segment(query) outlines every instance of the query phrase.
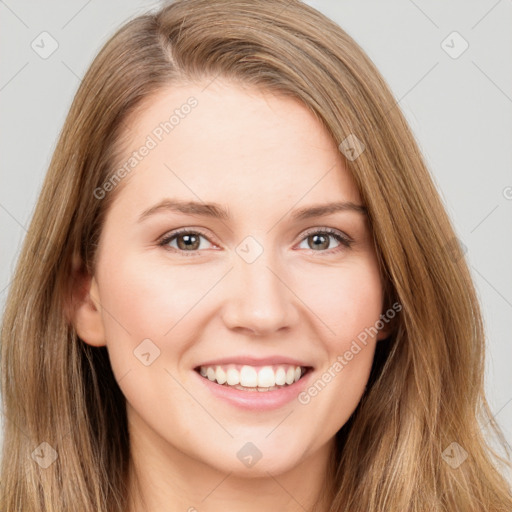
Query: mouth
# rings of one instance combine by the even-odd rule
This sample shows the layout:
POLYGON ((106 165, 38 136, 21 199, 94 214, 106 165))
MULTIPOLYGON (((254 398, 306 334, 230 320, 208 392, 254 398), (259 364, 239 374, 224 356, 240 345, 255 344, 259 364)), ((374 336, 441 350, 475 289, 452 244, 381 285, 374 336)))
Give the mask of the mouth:
POLYGON ((314 369, 310 366, 301 366, 293 364, 277 364, 257 366, 242 364, 221 364, 203 365, 193 368, 201 377, 214 383, 222 386, 248 392, 269 392, 289 387, 304 378, 304 376, 314 369))

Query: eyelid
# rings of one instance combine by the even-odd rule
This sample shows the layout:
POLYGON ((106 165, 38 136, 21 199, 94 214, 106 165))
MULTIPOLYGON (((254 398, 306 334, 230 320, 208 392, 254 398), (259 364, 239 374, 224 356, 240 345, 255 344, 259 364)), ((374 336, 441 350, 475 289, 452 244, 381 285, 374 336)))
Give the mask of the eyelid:
POLYGON ((319 227, 311 228, 307 230, 301 234, 301 241, 306 237, 311 234, 318 233, 327 233, 332 235, 337 234, 348 242, 352 243, 355 241, 344 232, 338 229, 325 226, 323 227, 319 227))

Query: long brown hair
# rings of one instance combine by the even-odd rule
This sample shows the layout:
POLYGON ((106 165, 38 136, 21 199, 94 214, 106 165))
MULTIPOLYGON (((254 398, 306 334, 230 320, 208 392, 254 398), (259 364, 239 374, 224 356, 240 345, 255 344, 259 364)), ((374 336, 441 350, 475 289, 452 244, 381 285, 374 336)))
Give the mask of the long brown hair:
POLYGON ((488 407, 484 392, 484 332, 475 290, 455 234, 413 136, 385 81, 357 43, 331 20, 298 0, 180 0, 128 22, 110 39, 93 62, 79 88, 59 138, 14 275, 2 325, 1 360, 4 421, 0 505, 1 511, 46 512, 78 511, 125 512, 130 451, 124 398, 112 373, 105 347, 92 347, 78 338, 68 315, 72 274, 77 271, 94 273, 96 248, 106 211, 123 184, 100 200, 93 192, 111 179, 119 166, 127 117, 164 86, 201 80, 205 84, 219 76, 296 99, 307 106, 338 144, 353 135, 365 145, 359 158, 345 158, 368 212, 384 283, 387 308, 397 300, 402 306, 390 338, 379 343, 368 386, 354 414, 337 434, 337 449, 332 458, 332 511, 489 512, 512 510, 512 497, 499 465, 510 466, 507 459, 493 450, 483 428, 496 437, 510 459, 509 448, 488 407))

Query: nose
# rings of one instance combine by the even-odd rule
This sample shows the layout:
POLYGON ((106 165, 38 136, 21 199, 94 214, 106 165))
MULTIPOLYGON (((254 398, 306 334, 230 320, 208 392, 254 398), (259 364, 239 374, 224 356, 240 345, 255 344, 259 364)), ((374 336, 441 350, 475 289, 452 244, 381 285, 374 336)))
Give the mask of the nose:
POLYGON ((254 336, 269 336, 277 332, 291 329, 298 322, 297 298, 289 286, 289 273, 270 255, 270 251, 264 251, 256 260, 250 263, 246 261, 241 257, 235 256, 234 267, 228 276, 228 281, 226 290, 227 296, 223 311, 223 321, 228 328, 242 333, 247 333, 254 336))

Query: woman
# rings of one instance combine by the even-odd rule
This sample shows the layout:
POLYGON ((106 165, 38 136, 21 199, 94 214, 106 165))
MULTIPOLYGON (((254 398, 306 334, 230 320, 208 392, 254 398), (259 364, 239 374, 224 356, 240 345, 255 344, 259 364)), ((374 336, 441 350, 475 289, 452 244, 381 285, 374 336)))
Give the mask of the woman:
POLYGON ((297 1, 179 0, 153 15, 141 16, 126 24, 104 47, 85 76, 66 120, 19 261, 2 325, 2 389, 5 418, 0 509, 32 511, 258 510, 376 511, 510 511, 511 493, 495 464, 508 462, 491 450, 480 428, 489 424, 504 446, 508 448, 490 413, 483 391, 484 332, 474 288, 453 230, 410 131, 385 82, 366 55, 342 29, 315 10, 297 1))

